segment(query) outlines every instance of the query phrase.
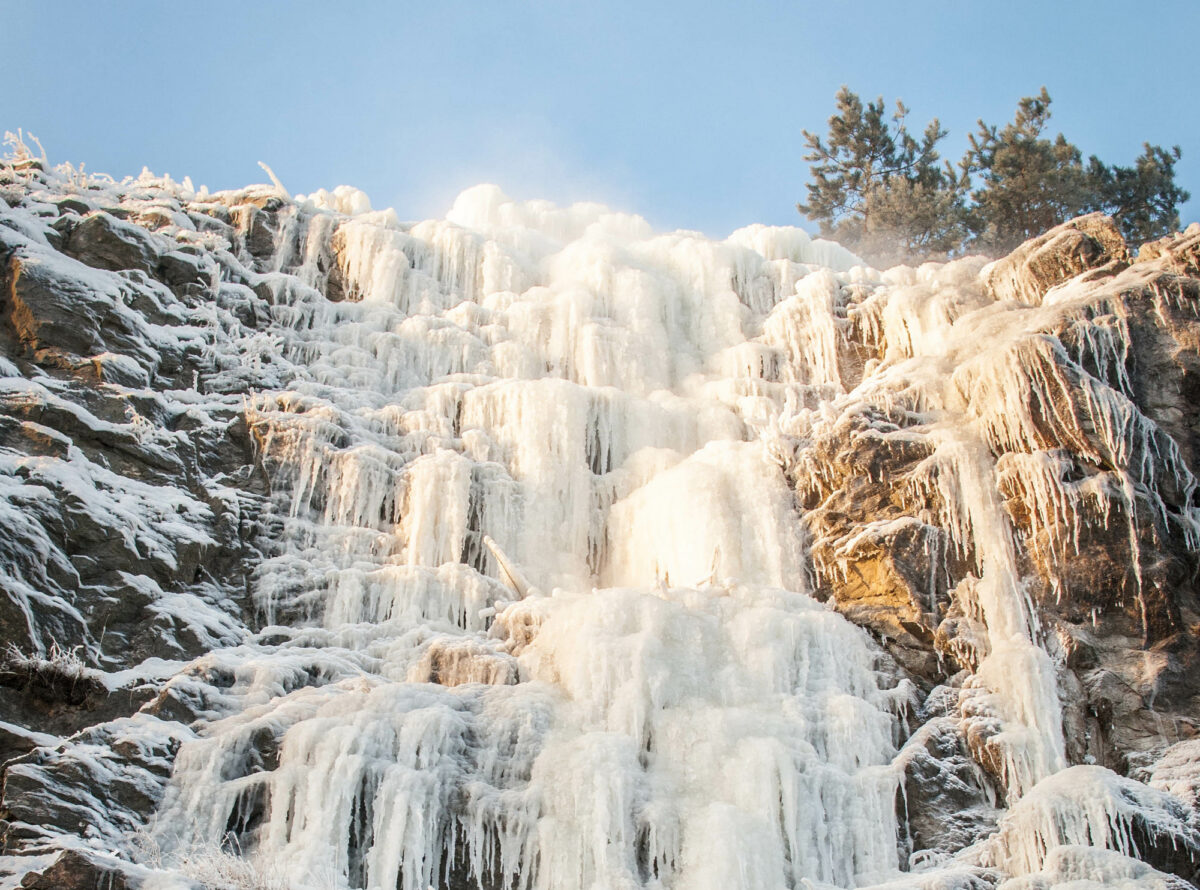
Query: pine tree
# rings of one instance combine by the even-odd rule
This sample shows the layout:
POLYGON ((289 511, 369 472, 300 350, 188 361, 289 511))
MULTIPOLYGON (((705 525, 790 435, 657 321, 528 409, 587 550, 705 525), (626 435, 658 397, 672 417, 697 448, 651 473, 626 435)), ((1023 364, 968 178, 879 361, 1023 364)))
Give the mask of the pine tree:
POLYGON ((970 136, 970 146, 961 164, 964 176, 978 176, 981 183, 972 193, 973 206, 967 216, 973 235, 971 248, 995 255, 1006 253, 1026 240, 1091 209, 1094 197, 1079 149, 1059 134, 1053 141, 1042 136, 1050 117, 1051 99, 1044 86, 1037 97, 1023 97, 1018 104, 1015 120, 1000 130, 979 120, 979 132, 970 136))
POLYGON ((962 240, 961 184, 948 165, 942 166, 936 146, 947 134, 936 119, 928 124, 919 140, 910 134, 904 122, 909 110, 899 101, 889 123, 882 97, 866 104, 844 85, 837 95, 837 112, 829 120, 828 142, 815 133, 804 130, 813 179, 808 185, 808 203, 797 204, 798 209, 820 225, 821 235, 838 240, 874 263, 890 263, 912 258, 944 257, 962 240))
POLYGON ((945 258, 969 252, 999 255, 1075 216, 1097 210, 1110 214, 1132 247, 1179 228, 1178 206, 1191 196, 1175 183, 1175 166, 1181 151, 1147 144, 1132 167, 1108 166, 1093 155, 1085 166, 1081 151, 1060 133, 1053 140, 1044 135, 1050 118, 1051 97, 1043 86, 1038 95, 1020 99, 1013 121, 1000 128, 981 121, 957 170, 940 160, 936 145, 948 134, 934 118, 918 140, 904 125, 908 110, 900 101, 889 121, 882 97, 866 104, 844 85, 837 94, 837 111, 829 120, 828 139, 804 130, 811 176, 807 202, 796 207, 820 225, 821 235, 838 240, 869 261, 884 266, 903 261, 945 258))
POLYGON ((1129 244, 1136 246, 1178 230, 1180 226, 1178 206, 1190 199, 1190 194, 1176 185, 1174 178, 1174 166, 1181 156, 1180 148, 1176 146, 1169 150, 1144 142, 1144 151, 1132 167, 1106 166, 1093 155, 1089 168, 1089 176, 1096 193, 1095 207, 1111 216, 1129 244))

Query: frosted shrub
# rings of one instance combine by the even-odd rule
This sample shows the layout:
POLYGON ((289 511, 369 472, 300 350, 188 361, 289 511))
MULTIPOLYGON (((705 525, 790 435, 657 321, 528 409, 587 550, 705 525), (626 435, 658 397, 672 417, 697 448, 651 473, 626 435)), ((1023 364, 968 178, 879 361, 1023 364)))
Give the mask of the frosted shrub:
POLYGON ((73 685, 85 680, 93 679, 97 672, 89 668, 79 653, 83 646, 77 646, 67 649, 54 642, 46 655, 33 654, 27 655, 10 643, 0 656, 0 666, 9 672, 26 673, 32 679, 36 677, 48 682, 63 683, 73 685))
POLYGON ((37 145, 39 152, 36 156, 25 141, 26 136, 20 128, 16 133, 5 131, 4 145, 8 149, 3 162, 15 168, 40 160, 44 167, 47 159, 45 151, 40 142, 34 135, 28 133, 28 138, 37 145))
MULTIPOLYGON (((285 876, 283 867, 276 857, 257 853, 244 856, 239 851, 228 849, 215 843, 198 843, 170 852, 165 852, 152 834, 141 830, 131 843, 137 859, 150 868, 175 871, 203 885, 208 890, 289 890, 293 887, 285 876)), ((336 881, 315 875, 309 886, 322 888, 336 886, 336 881)))
POLYGON ((209 887, 233 890, 288 890, 288 884, 279 868, 267 857, 243 858, 213 845, 205 845, 192 848, 176 856, 173 862, 181 872, 209 887))

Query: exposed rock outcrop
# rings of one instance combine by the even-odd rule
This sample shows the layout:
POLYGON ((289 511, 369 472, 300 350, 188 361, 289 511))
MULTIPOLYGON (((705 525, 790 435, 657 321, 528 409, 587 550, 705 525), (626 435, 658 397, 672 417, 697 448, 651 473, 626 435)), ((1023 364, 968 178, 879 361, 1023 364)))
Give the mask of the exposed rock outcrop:
POLYGON ((64 851, 49 867, 39 872, 26 874, 20 885, 25 890, 134 890, 140 883, 130 882, 122 869, 115 864, 102 863, 74 850, 64 851))
POLYGON ((1092 270, 1104 269, 1108 273, 1116 272, 1129 263, 1127 247, 1115 224, 1103 214, 1095 213, 1070 221, 1024 243, 1010 254, 987 267, 982 274, 984 285, 996 300, 1013 300, 1031 305, 1039 305, 1051 288, 1092 270))
MULTIPOLYGON (((929 403, 977 418, 989 442, 1003 514, 1020 544, 1014 555, 1042 623, 1038 633, 1057 661, 1068 762, 1104 764, 1123 774, 1147 768, 1171 743, 1195 737, 1199 700, 1189 676, 1199 652, 1194 473, 1197 467, 1194 378, 1200 349, 1200 282, 1194 276, 1195 232, 1145 246, 1134 265, 1109 220, 1092 215, 1050 232, 983 270, 980 283, 994 298, 1025 304, 1020 327, 983 327, 962 354, 953 343, 920 345, 917 329, 886 325, 889 309, 851 294, 841 322, 840 367, 852 367, 865 348, 895 365, 895 386, 855 391, 841 417, 822 426, 792 471, 814 536, 812 549, 821 595, 872 632, 921 685, 960 684, 991 652, 987 621, 976 590, 982 569, 971 522, 939 480, 950 468, 936 456, 946 443, 928 432, 929 403), (949 377, 930 381, 918 358, 949 377)), ((937 770, 954 774, 955 746, 942 734, 946 751, 928 746, 908 763, 915 807, 909 821, 915 852, 973 841, 987 832, 986 824, 965 833, 962 821, 973 807, 922 803, 921 782, 940 793, 957 786, 937 770)), ((991 742, 1001 725, 991 706, 963 709, 958 746, 971 752, 1003 799, 1006 783, 1004 758, 991 742)), ((938 299, 937 289, 918 278, 909 286, 938 299)), ((963 303, 961 293, 943 310, 953 319, 963 303)), ((886 297, 893 304, 909 294, 893 290, 886 297)))

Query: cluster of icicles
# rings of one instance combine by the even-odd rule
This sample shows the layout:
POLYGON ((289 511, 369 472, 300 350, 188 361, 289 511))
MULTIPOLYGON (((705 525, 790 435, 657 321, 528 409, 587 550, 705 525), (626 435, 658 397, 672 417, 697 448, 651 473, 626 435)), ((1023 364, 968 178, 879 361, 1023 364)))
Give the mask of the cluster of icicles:
MULTIPOLYGON (((975 555, 990 648, 971 689, 1000 717, 1012 800, 1065 766, 1053 666, 1041 647, 1016 567, 1012 532, 998 495, 990 442, 1024 436, 1019 394, 999 374, 1024 374, 1032 359, 1003 349, 979 355, 980 328, 999 324, 978 284, 979 261, 880 274, 797 230, 749 227, 718 243, 692 233, 654 234, 643 220, 596 207, 513 203, 491 186, 465 192, 446 220, 406 225, 345 190, 288 206, 273 274, 275 327, 245 343, 242 361, 281 359, 298 368, 290 389, 257 394, 245 409, 271 478, 284 535, 258 572, 257 601, 271 626, 258 643, 209 655, 209 666, 231 675, 223 715, 182 748, 158 825, 165 845, 216 842, 280 864, 291 886, 418 890, 449 885, 531 890, 849 887, 899 880, 896 767, 910 689, 879 670, 879 653, 866 634, 809 597, 805 532, 792 487, 804 467, 804 442, 862 400, 925 412, 936 451, 914 484, 937 488, 941 524, 975 555), (837 351, 850 294, 872 294, 854 308, 885 356, 851 387, 839 377, 837 351), (336 263, 348 301, 326 299, 326 277, 336 263)), ((1070 512, 1072 493, 1036 465, 1021 475, 1044 511, 1070 512)), ((1005 836, 1009 868, 1036 871, 1058 838, 1005 836)), ((1114 450, 1138 430, 1113 431, 1114 450)), ((1099 398, 1120 399, 1119 380, 1099 398)))

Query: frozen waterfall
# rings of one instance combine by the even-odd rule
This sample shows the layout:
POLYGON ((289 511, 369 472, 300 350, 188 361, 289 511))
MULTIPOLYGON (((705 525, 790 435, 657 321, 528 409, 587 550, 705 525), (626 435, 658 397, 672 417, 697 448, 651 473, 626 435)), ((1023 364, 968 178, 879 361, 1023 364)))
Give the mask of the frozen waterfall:
POLYGON ((512 201, 491 185, 465 191, 445 219, 406 223, 347 186, 292 200, 269 186, 215 195, 151 176, 93 187, 37 167, 23 183, 33 197, 0 211, 16 304, 22 274, 33 306, 13 311, 33 345, 64 327, 55 299, 86 300, 127 354, 84 343, 82 361, 42 347, 36 362, 0 360, 0 392, 10 409, 0 447, 1 578, 13 591, 30 653, 5 656, 33 672, 69 633, 92 663, 79 676, 115 695, 151 677, 154 692, 89 735, 27 734, 7 801, 42 807, 44 787, 86 795, 88 782, 140 745, 129 812, 75 829, 26 818, 33 856, 64 838, 144 872, 146 890, 185 890, 217 865, 246 868, 248 886, 351 890, 962 890, 1172 886, 1141 851, 1200 851, 1191 741, 1151 768, 1168 735, 1131 751, 1123 776, 1095 762, 1102 716, 1085 714, 1072 658, 1088 648, 1082 604, 1133 615, 1115 651, 1150 668, 1152 624, 1178 618, 1146 604, 1184 576, 1200 540, 1200 497, 1169 410, 1142 413, 1129 362, 1136 299, 1178 328, 1160 354, 1192 340, 1197 300, 1127 263, 1031 292, 1009 267, 974 258, 881 272, 797 229, 750 226, 719 242, 693 232, 656 233, 644 220, 596 205, 512 201), (90 537, 115 528, 109 564, 60 551, 52 492, 66 492, 90 537), (1071 594, 1079 562, 1097 553, 1114 567, 1112 602, 1071 594), (107 236, 143 252, 115 270, 85 251, 107 236), (186 451, 237 429, 235 456, 204 465, 186 451), (125 645, 146 613, 159 634, 126 663, 104 634, 125 645), (937 811, 939 836, 920 836, 920 808, 937 811), (98 608, 75 606, 85 567, 98 608), (202 561, 216 551, 240 570, 208 573, 202 561), (1046 608, 1066 597, 1072 620, 1046 608))
POLYGON ((280 278, 276 351, 297 370, 286 390, 261 393, 247 409, 285 528, 278 551, 258 571, 258 598, 278 641, 213 654, 231 674, 226 715, 182 748, 158 825, 165 844, 234 841, 243 853, 282 862, 295 885, 423 889, 449 878, 525 888, 758 888, 816 883, 849 886, 888 878, 897 871, 895 752, 906 692, 876 670, 879 654, 864 633, 806 595, 805 536, 776 446, 782 427, 799 422, 805 384, 767 380, 762 360, 796 382, 822 375, 821 343, 796 343, 788 356, 761 333, 809 310, 790 294, 821 264, 853 264, 853 258, 794 230, 747 229, 718 244, 691 233, 654 235, 642 220, 590 206, 521 205, 483 186, 462 195, 447 221, 402 226, 391 213, 360 212, 338 232, 352 301, 329 303, 321 294, 320 234, 300 239, 315 255, 297 258, 306 286, 280 278), (262 739, 280 739, 264 764, 262 739))

